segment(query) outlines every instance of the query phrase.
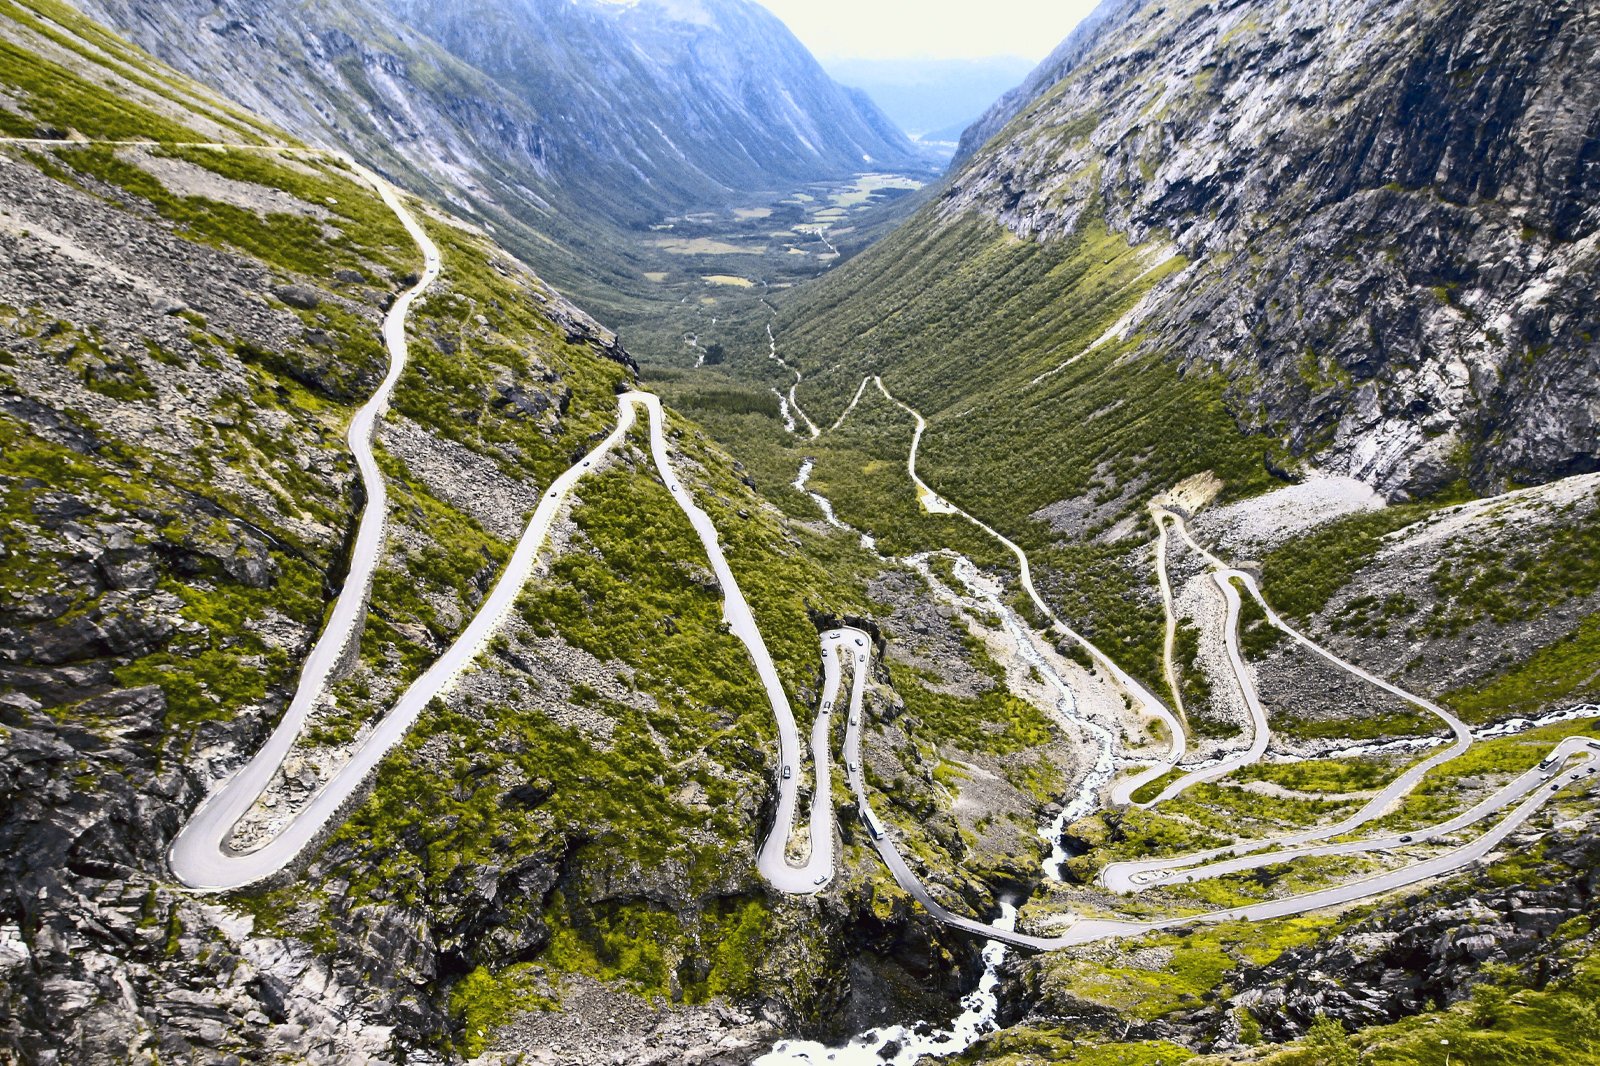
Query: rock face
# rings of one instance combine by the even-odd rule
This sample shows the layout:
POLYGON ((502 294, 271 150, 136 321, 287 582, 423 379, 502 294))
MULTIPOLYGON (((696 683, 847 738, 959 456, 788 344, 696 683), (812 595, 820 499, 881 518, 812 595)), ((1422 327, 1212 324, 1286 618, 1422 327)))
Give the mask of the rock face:
POLYGON ((1126 327, 1186 364, 1219 364, 1231 379, 1236 417, 1331 471, 1356 475, 1394 496, 1433 490, 1465 474, 1482 490, 1591 471, 1600 463, 1600 350, 1588 286, 1596 263, 1600 192, 1600 19, 1579 4, 1360 2, 1357 6, 1224 0, 1166 5, 1109 4, 1027 83, 1041 91, 1024 107, 1007 103, 968 133, 972 156, 944 195, 944 218, 976 211, 1033 240, 1056 240, 1096 215, 1135 244, 1171 239, 1191 265, 1146 300, 1126 327), (976 148, 1016 112, 1004 134, 976 148))
POLYGON ((287 567, 335 568, 341 531, 286 511, 257 476, 213 460, 218 439, 269 426, 299 465, 292 476, 281 461, 274 475, 298 486, 300 505, 339 515, 350 505, 349 465, 319 443, 324 435, 269 387, 250 394, 250 359, 270 350, 299 363, 299 379, 328 397, 371 387, 382 371, 372 349, 332 323, 322 336, 343 358, 337 367, 312 343, 294 307, 347 315, 358 339, 376 328, 375 289, 278 285, 266 265, 236 252, 185 242, 148 207, 84 170, 68 182, 49 179, 38 157, 11 151, 0 159, 4 316, 0 424, 7 464, 0 481, 7 507, 0 617, 0 1059, 7 1062, 229 1061, 228 1057, 360 1063, 393 1058, 393 1023, 369 1011, 373 987, 404 988, 416 941, 390 940, 392 966, 358 975, 294 941, 254 934, 249 917, 176 891, 164 875, 166 849, 185 815, 205 795, 208 756, 230 765, 253 746, 286 697, 279 678, 252 693, 255 658, 299 654, 312 629, 288 604, 287 567), (234 624, 194 619, 196 597, 270 596, 284 611, 234 624), (231 673, 246 694, 225 718, 204 711, 232 694, 177 682, 172 663, 229 662, 212 686, 231 673))
POLYGON ((1248 1008, 1262 1024, 1265 1036, 1275 1041, 1301 1036, 1320 1013, 1353 1027, 1386 1023, 1459 1000, 1467 994, 1483 966, 1490 963, 1534 969, 1547 981, 1561 971, 1564 963, 1546 942, 1567 922, 1592 920, 1596 910, 1594 869, 1600 861, 1600 843, 1593 834, 1591 822, 1573 824, 1545 839, 1542 856, 1559 875, 1543 882, 1497 886, 1459 882, 1448 889, 1383 910, 1337 939, 1291 950, 1267 967, 1240 975, 1234 995, 1216 1013, 1225 1018, 1237 1008, 1248 1008))

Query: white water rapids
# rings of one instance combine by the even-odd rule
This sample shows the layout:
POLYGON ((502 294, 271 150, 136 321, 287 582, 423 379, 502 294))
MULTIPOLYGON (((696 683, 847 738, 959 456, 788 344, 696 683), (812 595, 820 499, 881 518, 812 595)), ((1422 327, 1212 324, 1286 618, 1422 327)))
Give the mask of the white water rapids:
MULTIPOLYGON (((912 1066, 925 1056, 943 1057, 959 1054, 997 1027, 999 968, 1007 954, 1006 945, 990 940, 983 949, 985 968, 976 989, 961 999, 963 1010, 944 1030, 925 1022, 876 1028, 863 1032, 841 1046, 831 1048, 815 1041, 787 1040, 779 1042, 772 1051, 756 1060, 753 1066, 912 1066)), ((1014 930, 1017 911, 1014 905, 1002 901, 1000 916, 991 923, 997 929, 1014 930)))

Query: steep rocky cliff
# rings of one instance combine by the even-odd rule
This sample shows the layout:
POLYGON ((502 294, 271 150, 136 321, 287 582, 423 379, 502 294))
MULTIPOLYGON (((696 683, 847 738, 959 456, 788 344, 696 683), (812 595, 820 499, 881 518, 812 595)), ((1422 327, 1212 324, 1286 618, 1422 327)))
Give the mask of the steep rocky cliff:
MULTIPOLYGON (((1153 677, 1160 603, 1147 578, 1144 502, 1189 477, 1212 471, 1235 499, 1317 472, 1354 475, 1393 501, 1493 492, 1594 470, 1600 463, 1600 350, 1586 278, 1593 272, 1600 212, 1596 18, 1582 6, 1375 1, 1360 6, 1228 0, 1151 6, 1113 4, 1055 60, 1066 72, 952 174, 928 208, 864 254, 776 303, 784 356, 803 371, 808 414, 826 425, 848 406, 864 375, 875 373, 929 420, 920 456, 928 481, 1029 549, 1056 603, 1153 677)), ((764 356, 758 322, 746 346, 745 371, 787 388, 764 356)), ((883 510, 852 519, 875 529, 883 510)))
POLYGON ((1599 19, 1580 4, 1392 2, 1269 5, 1245 1, 1114 10, 1080 58, 956 176, 941 207, 944 219, 975 212, 1029 239, 1064 239, 1091 213, 1134 244, 1169 241, 1191 262, 1121 325, 1184 364, 1222 366, 1241 425, 1280 438, 1319 466, 1356 475, 1393 494, 1429 492, 1464 474, 1483 489, 1594 470, 1599 461, 1600 351, 1585 279, 1594 271, 1600 208, 1599 19))
MULTIPOLYGON (((1594 266, 1600 175, 1595 16, 1579 4, 1467 4, 1373 0, 1354 9, 1311 2, 1277 6, 1244 1, 1113 7, 1056 65, 1066 76, 1042 92, 952 176, 937 209, 793 305, 796 348, 804 353, 815 335, 819 367, 842 345, 881 352, 915 390, 932 354, 884 330, 920 322, 965 349, 975 391, 1014 373, 1013 393, 1041 395, 1054 383, 1033 380, 1075 355, 1124 339, 1188 372, 1222 375, 1228 407, 1241 431, 1280 441, 1297 463, 1362 477, 1393 497, 1430 493, 1462 477, 1482 491, 1596 469, 1599 402, 1595 321, 1584 283, 1594 266), (1046 258, 1101 233, 1140 251, 1146 267, 1182 261, 1152 292, 1133 275, 1105 278, 1123 294, 1072 284, 1073 274, 1026 278, 1019 271, 952 260, 965 292, 993 293, 988 324, 943 328, 935 315, 955 291, 906 296, 893 288, 905 257, 976 224, 997 225, 1039 248, 996 256, 1046 258), (1019 297, 1040 324, 1051 288, 1065 302, 1097 297, 1112 314, 1086 335, 1004 348, 993 341, 1036 327, 1011 315, 1019 297)), ((941 284, 935 249, 924 275, 941 284)))

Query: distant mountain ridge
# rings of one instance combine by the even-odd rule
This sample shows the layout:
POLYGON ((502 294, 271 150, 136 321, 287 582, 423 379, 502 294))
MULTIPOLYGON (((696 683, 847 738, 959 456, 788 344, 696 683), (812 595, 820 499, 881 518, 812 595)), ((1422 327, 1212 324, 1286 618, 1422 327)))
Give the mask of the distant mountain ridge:
POLYGON ((402 0, 312 0, 287 6, 262 0, 78 0, 79 7, 160 58, 309 141, 343 147, 413 189, 492 229, 499 240, 604 317, 623 317, 649 269, 625 235, 667 215, 705 207, 735 190, 779 189, 868 169, 919 166, 915 148, 869 100, 834 83, 780 22, 750 0, 643 0, 625 5, 592 0, 476 0, 431 4, 402 0))
POLYGON ((1065 77, 1097 47, 1105 37, 1134 16, 1145 6, 1148 0, 1103 0, 1100 4, 1074 28, 1067 38, 1018 85, 1006 92, 962 134, 956 157, 957 163, 969 158, 1001 131, 1034 100, 1065 77))
POLYGON ((425 35, 535 109, 561 152, 556 171, 569 179, 591 177, 596 168, 623 163, 648 187, 651 216, 663 199, 688 206, 726 189, 757 189, 845 175, 862 167, 908 165, 915 153, 905 136, 870 100, 838 85, 774 15, 749 0, 464 0, 385 0, 386 6, 403 24, 425 35))

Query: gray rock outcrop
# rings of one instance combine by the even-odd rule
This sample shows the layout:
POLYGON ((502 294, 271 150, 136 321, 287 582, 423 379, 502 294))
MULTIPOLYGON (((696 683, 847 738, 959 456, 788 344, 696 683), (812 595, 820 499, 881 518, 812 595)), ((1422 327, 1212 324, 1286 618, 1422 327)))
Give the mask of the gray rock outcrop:
MULTIPOLYGON (((1332 472, 1355 475, 1395 497, 1431 492, 1463 476, 1483 491, 1592 471, 1600 464, 1600 347, 1589 283, 1600 255, 1600 20, 1582 5, 1364 0, 1356 6, 1224 0, 1204 5, 1107 4, 1028 85, 1036 90, 1004 130, 971 156, 943 196, 945 215, 976 211, 1033 240, 1062 239, 1092 213, 1134 244, 1171 241, 1190 265, 1159 288, 1126 326, 1173 359, 1223 368, 1238 419, 1332 472)), ((973 141, 1000 132, 992 121, 971 133, 973 141)))

